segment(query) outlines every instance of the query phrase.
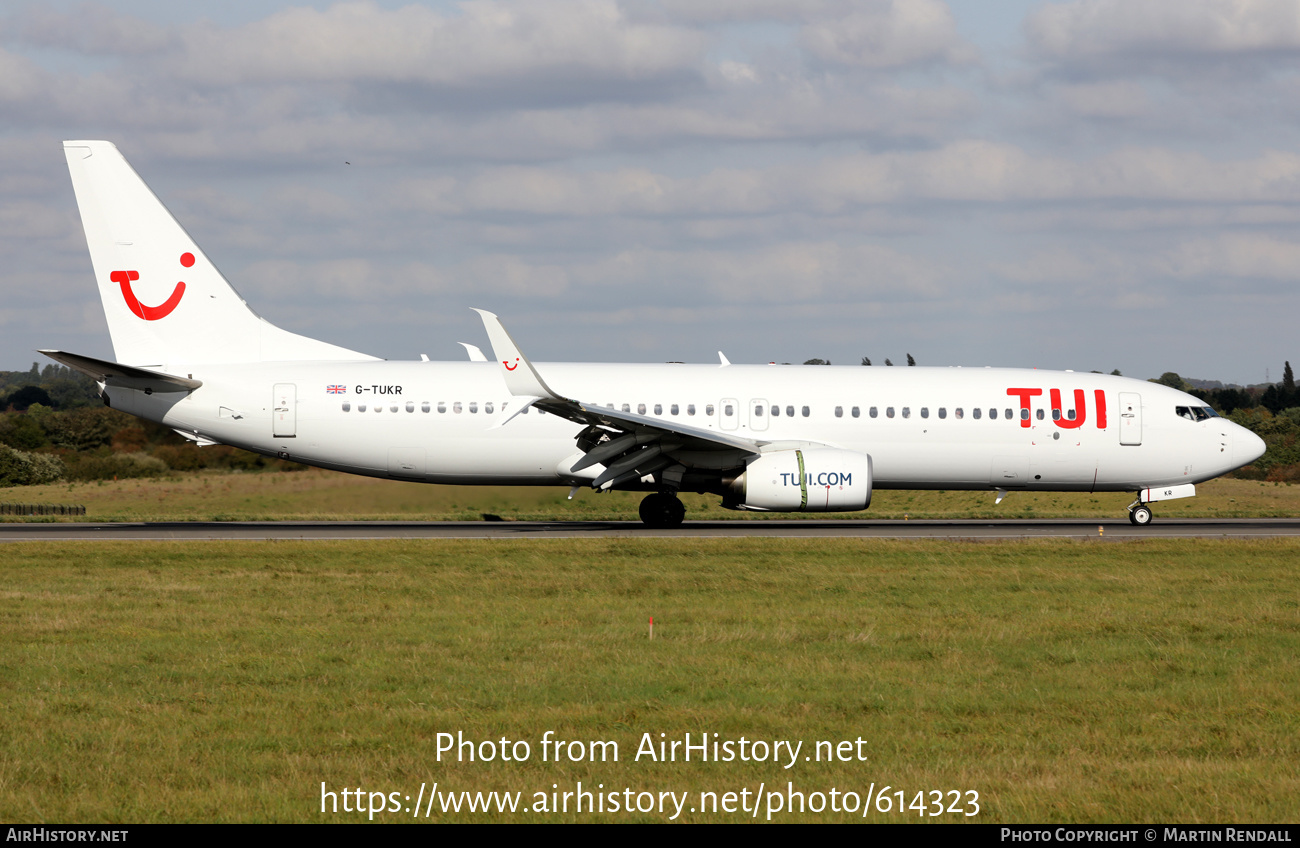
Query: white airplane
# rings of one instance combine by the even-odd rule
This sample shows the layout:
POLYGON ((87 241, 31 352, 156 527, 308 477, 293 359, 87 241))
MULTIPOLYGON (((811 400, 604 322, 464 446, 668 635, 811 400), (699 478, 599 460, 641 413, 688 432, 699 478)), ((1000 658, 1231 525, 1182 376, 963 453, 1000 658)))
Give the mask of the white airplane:
POLYGON ((389 361, 284 331, 255 314, 109 141, 66 141, 64 147, 117 362, 58 351, 41 352, 96 379, 106 405, 170 427, 201 445, 222 443, 319 467, 377 477, 442 484, 545 485, 648 491, 639 513, 649 526, 679 525, 686 512, 676 493, 690 491, 721 495, 723 506, 739 510, 831 512, 866 510, 874 489, 948 489, 1012 491, 1136 491, 1129 513, 1134 525, 1150 523, 1152 502, 1195 495, 1195 485, 1253 461, 1264 453, 1263 440, 1182 392, 1149 382, 1097 374, 997 368, 734 366, 721 356, 719 365, 532 363, 493 314, 479 309, 493 352, 493 362, 468 344, 469 362, 389 361))

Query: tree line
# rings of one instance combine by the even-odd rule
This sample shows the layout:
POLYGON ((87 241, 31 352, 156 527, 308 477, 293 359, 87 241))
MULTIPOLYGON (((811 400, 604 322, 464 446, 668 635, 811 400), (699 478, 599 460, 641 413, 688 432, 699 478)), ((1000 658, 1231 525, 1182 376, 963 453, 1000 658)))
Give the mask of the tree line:
POLYGON ((41 368, 35 362, 29 372, 0 371, 0 437, 0 487, 41 484, 62 480, 81 481, 164 476, 177 472, 213 468, 250 471, 271 469, 296 470, 305 467, 226 446, 209 446, 201 449, 168 428, 103 406, 95 380, 57 364, 41 368))

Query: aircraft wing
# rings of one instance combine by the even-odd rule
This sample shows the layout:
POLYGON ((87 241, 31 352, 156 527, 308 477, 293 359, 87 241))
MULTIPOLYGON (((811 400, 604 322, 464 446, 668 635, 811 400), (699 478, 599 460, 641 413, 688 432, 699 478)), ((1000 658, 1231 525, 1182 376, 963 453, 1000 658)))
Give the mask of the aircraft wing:
POLYGON ((130 366, 77 354, 51 350, 40 350, 39 352, 100 382, 111 382, 116 385, 140 389, 151 389, 158 392, 174 392, 191 391, 202 386, 202 382, 191 377, 182 377, 135 366, 130 366))
POLYGON ((523 354, 494 313, 476 309, 482 318, 499 367, 511 394, 525 401, 495 426, 501 426, 530 406, 587 426, 577 437, 577 445, 586 454, 569 469, 573 474, 602 463, 606 469, 591 482, 592 488, 607 488, 649 474, 657 474, 668 483, 679 482, 688 465, 715 468, 741 467, 749 459, 760 454, 764 442, 614 409, 565 397, 550 388, 530 361, 523 354))

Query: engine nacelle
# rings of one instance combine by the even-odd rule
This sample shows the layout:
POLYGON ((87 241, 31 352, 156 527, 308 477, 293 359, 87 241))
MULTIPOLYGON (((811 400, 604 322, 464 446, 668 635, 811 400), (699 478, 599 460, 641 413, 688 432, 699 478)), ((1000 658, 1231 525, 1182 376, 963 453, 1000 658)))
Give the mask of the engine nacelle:
POLYGON ((790 512, 800 511, 817 512, 854 511, 866 509, 870 503, 872 491, 872 461, 870 455, 830 448, 771 451, 761 455, 750 463, 742 474, 737 477, 731 487, 737 501, 733 508, 790 512))

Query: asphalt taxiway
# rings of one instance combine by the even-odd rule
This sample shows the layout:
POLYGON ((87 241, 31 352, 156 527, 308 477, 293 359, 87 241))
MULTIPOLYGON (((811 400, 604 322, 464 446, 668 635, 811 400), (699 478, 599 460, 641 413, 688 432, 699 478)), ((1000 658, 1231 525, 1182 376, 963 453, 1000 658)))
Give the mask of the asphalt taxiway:
POLYGON ((147 523, 0 523, 0 542, 37 541, 134 541, 459 539, 672 538, 865 538, 977 540, 1037 539, 1097 539, 1109 542, 1156 538, 1268 538, 1300 536, 1300 518, 1275 519, 1159 519, 1145 527, 1135 527, 1124 519, 1106 521, 1088 520, 775 520, 689 521, 676 528, 648 528, 637 522, 561 522, 505 521, 449 522, 169 522, 147 523))

